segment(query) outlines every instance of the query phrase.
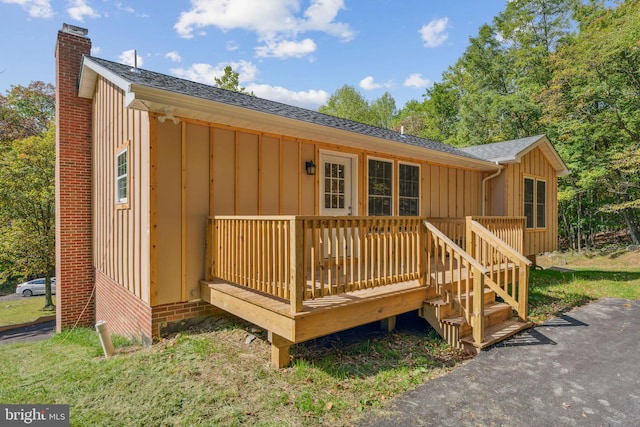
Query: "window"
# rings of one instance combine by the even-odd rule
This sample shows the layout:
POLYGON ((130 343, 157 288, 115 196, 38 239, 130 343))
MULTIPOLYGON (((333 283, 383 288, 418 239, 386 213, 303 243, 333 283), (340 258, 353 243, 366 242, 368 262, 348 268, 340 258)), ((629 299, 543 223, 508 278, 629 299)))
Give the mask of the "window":
POLYGON ((324 180, 325 178, 324 196, 325 202, 324 207, 328 209, 345 209, 345 165, 343 164, 326 162, 325 165, 324 180))
POLYGON ((546 181, 527 177, 524 177, 524 215, 526 218, 526 228, 546 228, 546 181))
POLYGON ((369 159, 368 164, 368 215, 375 216, 388 216, 392 215, 393 162, 369 159))
POLYGON ((419 216, 419 190, 420 170, 419 166, 411 165, 400 163, 399 166, 399 216, 419 216))
POLYGON ((546 228, 546 182, 541 180, 537 180, 536 197, 536 228, 546 228))
POLYGON ((115 183, 116 187, 116 204, 126 204, 128 201, 128 146, 126 146, 117 152, 116 157, 116 179, 115 183))

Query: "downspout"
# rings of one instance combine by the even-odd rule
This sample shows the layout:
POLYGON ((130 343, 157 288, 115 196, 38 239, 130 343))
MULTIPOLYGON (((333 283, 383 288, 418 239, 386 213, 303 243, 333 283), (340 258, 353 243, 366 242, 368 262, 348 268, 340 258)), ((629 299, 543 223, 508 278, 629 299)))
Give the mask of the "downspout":
MULTIPOLYGON (((484 178, 483 177, 482 184, 481 194, 482 200, 482 210, 481 215, 485 217, 486 207, 485 195, 486 193, 486 182, 500 175, 502 171, 503 167, 500 167, 497 172, 484 178)), ((495 162, 497 166, 500 166, 498 162, 495 162)))

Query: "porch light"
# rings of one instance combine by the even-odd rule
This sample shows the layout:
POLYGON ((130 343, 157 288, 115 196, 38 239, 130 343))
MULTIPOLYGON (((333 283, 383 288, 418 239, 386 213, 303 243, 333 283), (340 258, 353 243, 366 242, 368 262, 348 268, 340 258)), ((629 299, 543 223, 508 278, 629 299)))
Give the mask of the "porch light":
POLYGON ((306 161, 305 166, 306 171, 307 175, 315 175, 316 173, 316 166, 314 162, 312 161, 306 161))

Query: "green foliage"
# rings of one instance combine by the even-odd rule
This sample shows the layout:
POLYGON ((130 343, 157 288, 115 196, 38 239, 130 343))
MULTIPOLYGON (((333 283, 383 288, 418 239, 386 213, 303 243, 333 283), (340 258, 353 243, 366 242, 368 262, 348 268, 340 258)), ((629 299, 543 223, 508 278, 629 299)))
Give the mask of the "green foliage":
POLYGON ((233 70, 231 66, 226 66, 224 69, 224 75, 220 77, 214 77, 215 82, 215 86, 219 87, 219 88, 236 92, 253 95, 253 93, 247 92, 245 88, 239 85, 239 73, 233 70))
MULTIPOLYGON (((0 262, 7 270, 2 274, 11 274, 21 277, 43 276, 49 279, 55 267, 55 129, 52 125, 43 135, 14 141, 8 144, 0 161, 0 262)), ((50 281, 47 279, 47 306, 51 306, 50 281)))
POLYGON ((374 99, 370 104, 359 91, 352 86, 344 85, 331 95, 326 105, 320 106, 318 111, 322 113, 355 121, 387 129, 392 129, 396 122, 397 109, 394 98, 386 91, 381 98, 374 99))
POLYGON ((30 83, 27 87, 19 86, 13 86, 6 92, 6 96, 0 95, 0 143, 12 141, 41 134, 48 128, 55 115, 55 90, 53 85, 39 81, 30 83))

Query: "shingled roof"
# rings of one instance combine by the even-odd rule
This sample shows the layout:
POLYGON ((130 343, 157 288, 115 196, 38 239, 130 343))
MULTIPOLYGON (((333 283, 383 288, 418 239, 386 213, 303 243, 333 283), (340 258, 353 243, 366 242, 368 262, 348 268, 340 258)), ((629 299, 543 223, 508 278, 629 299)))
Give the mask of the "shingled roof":
POLYGON ((282 117, 387 140, 429 149, 474 160, 485 160, 470 152, 463 151, 455 147, 431 140, 405 134, 332 116, 303 108, 285 104, 196 82, 142 69, 132 70, 131 66, 118 63, 95 57, 84 57, 84 65, 88 65, 95 70, 94 63, 126 85, 137 85, 229 105, 282 117))
POLYGON ((508 163, 519 162, 522 157, 539 145, 559 175, 567 175, 569 171, 565 163, 564 163, 551 143, 545 135, 538 135, 529 137, 501 142, 473 146, 462 148, 461 151, 492 162, 499 163, 508 163))

